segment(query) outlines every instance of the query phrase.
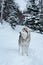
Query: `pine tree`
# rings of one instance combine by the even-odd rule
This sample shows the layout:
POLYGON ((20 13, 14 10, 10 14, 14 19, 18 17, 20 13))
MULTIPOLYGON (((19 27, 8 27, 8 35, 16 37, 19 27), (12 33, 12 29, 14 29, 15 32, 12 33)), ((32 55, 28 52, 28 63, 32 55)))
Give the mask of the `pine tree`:
POLYGON ((37 30, 39 28, 38 24, 40 17, 39 15, 40 11, 39 12, 40 9, 39 4, 40 3, 36 4, 36 0, 29 0, 27 3, 27 11, 24 13, 28 13, 26 14, 30 15, 30 19, 29 16, 26 20, 25 24, 28 24, 26 25, 34 29, 35 30, 37 30), (31 4, 28 4, 29 3, 31 4))
POLYGON ((5 2, 4 7, 5 5, 3 12, 4 10, 3 16, 4 20, 5 20, 10 23, 13 28, 16 24, 22 24, 23 22, 24 16, 21 11, 20 11, 18 6, 16 2, 13 1, 15 0, 5 0, 5 2))
POLYGON ((5 5, 4 10, 3 17, 6 21, 7 19, 8 18, 10 13, 11 13, 13 2, 13 0, 5 0, 5 4, 3 5, 5 5))

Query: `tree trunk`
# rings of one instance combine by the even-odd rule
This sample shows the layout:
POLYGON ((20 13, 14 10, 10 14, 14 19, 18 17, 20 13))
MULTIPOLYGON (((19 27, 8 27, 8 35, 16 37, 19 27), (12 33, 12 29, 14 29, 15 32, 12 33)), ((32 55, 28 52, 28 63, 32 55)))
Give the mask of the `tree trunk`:
POLYGON ((4 0, 2 0, 1 7, 1 17, 0 21, 2 25, 3 21, 2 23, 3 18, 3 10, 4 6, 3 3, 4 5, 4 0))
POLYGON ((40 22, 43 22, 43 0, 41 0, 41 13, 40 18, 40 22))

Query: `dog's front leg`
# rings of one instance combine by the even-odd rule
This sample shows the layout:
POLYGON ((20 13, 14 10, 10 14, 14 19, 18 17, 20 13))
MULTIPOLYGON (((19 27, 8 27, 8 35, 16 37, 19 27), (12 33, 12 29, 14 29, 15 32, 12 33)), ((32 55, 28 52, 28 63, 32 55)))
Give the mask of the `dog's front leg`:
POLYGON ((24 55, 24 49, 22 45, 22 55, 24 55))
POLYGON ((28 55, 28 46, 27 48, 27 57, 28 55))
POLYGON ((20 44, 18 50, 20 53, 20 44))

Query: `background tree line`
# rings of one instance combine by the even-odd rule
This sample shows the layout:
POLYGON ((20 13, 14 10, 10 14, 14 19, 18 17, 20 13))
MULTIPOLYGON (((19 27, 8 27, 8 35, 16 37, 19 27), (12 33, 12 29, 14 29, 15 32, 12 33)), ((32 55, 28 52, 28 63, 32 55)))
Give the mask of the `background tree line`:
POLYGON ((14 29, 16 25, 25 25, 29 27, 33 30, 40 31, 38 32, 43 33, 43 14, 42 16, 43 12, 41 9, 42 9, 42 5, 40 4, 43 4, 43 1, 42 3, 43 0, 31 0, 26 1, 27 3, 26 8, 27 8, 25 12, 24 10, 22 14, 22 11, 19 10, 19 7, 17 3, 15 2, 13 1, 15 0, 0 0, 0 23, 3 24, 3 22, 4 24, 3 19, 7 22, 10 23, 11 27, 14 29))

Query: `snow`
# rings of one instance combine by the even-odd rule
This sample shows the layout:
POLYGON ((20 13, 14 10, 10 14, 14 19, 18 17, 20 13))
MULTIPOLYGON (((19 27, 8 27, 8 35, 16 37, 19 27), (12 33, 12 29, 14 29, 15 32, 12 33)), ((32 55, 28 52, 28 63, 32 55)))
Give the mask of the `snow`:
POLYGON ((25 26, 19 26, 17 25, 14 31, 6 21, 6 23, 4 22, 2 26, 0 23, 0 65, 43 65, 43 35, 33 32, 31 32, 31 39, 28 53, 30 55, 26 56, 27 55, 22 56, 22 54, 18 52, 18 43, 19 31, 21 31, 21 29, 25 26))
POLYGON ((13 0, 18 4, 20 11, 24 12, 22 11, 26 10, 26 6, 27 2, 24 0, 13 0))
MULTIPOLYGON (((20 11, 22 11, 22 12, 27 10, 27 8, 26 7, 31 6, 31 4, 29 0, 14 0, 14 2, 16 2, 19 7, 20 11), (28 6, 27 6, 27 2, 28 2, 28 6)), ((39 4, 39 0, 35 0, 35 4, 38 5, 39 4)))

